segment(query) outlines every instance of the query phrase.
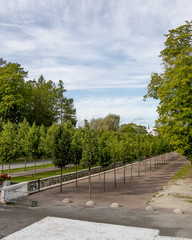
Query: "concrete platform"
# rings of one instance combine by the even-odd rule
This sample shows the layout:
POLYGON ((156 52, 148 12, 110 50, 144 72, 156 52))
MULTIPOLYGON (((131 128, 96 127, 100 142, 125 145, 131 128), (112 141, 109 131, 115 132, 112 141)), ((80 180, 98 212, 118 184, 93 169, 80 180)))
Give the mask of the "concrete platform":
POLYGON ((67 219, 65 218, 47 217, 27 227, 4 238, 4 240, 18 240, 22 239, 29 240, 35 239, 42 240, 99 240, 142 240, 140 239, 147 240, 171 240, 176 239, 178 240, 187 239, 185 238, 165 237, 159 236, 159 230, 153 229, 141 228, 131 227, 109 224, 91 222, 67 219))

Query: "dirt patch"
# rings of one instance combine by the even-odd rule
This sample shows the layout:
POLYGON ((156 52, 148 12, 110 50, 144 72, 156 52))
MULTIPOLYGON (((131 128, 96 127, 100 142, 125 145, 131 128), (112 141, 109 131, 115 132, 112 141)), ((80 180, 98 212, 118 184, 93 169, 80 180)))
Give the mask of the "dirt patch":
POLYGON ((172 180, 168 182, 167 186, 164 186, 161 190, 156 193, 152 199, 148 202, 150 206, 152 206, 156 209, 161 209, 159 208, 172 210, 177 208, 181 209, 185 212, 192 213, 192 178, 185 178, 187 179, 172 180))

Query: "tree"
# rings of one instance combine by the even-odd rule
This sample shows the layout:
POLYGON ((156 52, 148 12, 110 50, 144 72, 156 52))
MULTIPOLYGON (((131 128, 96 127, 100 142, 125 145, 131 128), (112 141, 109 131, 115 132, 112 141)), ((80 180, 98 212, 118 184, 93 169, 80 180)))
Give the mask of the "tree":
POLYGON ((44 161, 46 153, 46 130, 44 126, 45 125, 41 125, 40 130, 40 138, 39 151, 41 155, 42 157, 43 155, 43 169, 44 167, 44 161))
POLYGON ((25 158, 25 171, 26 169, 26 159, 28 156, 28 137, 30 126, 26 119, 24 119, 23 122, 19 123, 18 126, 18 134, 17 136, 19 148, 19 155, 25 158))
POLYGON ((148 91, 144 98, 151 97, 155 99, 159 99, 159 105, 157 110, 159 114, 159 117, 156 123, 158 131, 170 139, 176 150, 188 158, 192 162, 192 87, 192 25, 192 21, 190 22, 186 21, 185 24, 175 29, 170 30, 168 34, 166 34, 165 48, 161 52, 160 57, 162 58, 163 72, 162 74, 152 73, 151 77, 151 81, 148 87, 148 91))
POLYGON ((71 125, 68 123, 64 125, 57 125, 57 126, 54 132, 54 140, 52 148, 53 164, 61 169, 61 175, 60 188, 60 192, 62 192, 62 171, 64 167, 72 161, 72 152, 71 148, 72 138, 72 125, 71 125))
POLYGON ((73 100, 72 98, 66 99, 68 98, 64 96, 64 92, 66 92, 66 89, 64 88, 64 84, 62 80, 59 80, 57 91, 58 95, 58 101, 57 105, 58 111, 58 117, 61 123, 66 123, 67 121, 71 121, 72 125, 75 126, 76 126, 77 119, 76 116, 76 108, 75 110, 73 100))
POLYGON ((27 142, 27 146, 28 156, 32 158, 34 161, 34 174, 36 174, 36 160, 42 156, 42 152, 40 150, 40 130, 38 126, 37 127, 35 123, 33 123, 32 128, 31 126, 28 133, 27 142))
POLYGON ((95 130, 91 130, 89 124, 87 120, 85 120, 84 129, 83 143, 82 162, 83 165, 88 167, 89 171, 89 197, 91 200, 91 167, 97 163, 98 159, 98 138, 97 133, 95 130))
POLYGON ((18 144, 16 136, 16 132, 15 125, 9 121, 8 122, 3 124, 3 129, 0 134, 0 161, 3 163, 9 163, 9 172, 10 170, 10 162, 14 160, 17 157, 18 153, 18 144))
POLYGON ((134 123, 128 123, 130 124, 125 124, 121 125, 121 131, 124 133, 137 134, 135 133, 142 134, 147 134, 147 131, 145 126, 138 125, 134 123))
POLYGON ((109 132, 103 132, 99 139, 99 162, 100 166, 104 169, 104 186, 103 184, 104 188, 104 193, 105 191, 105 174, 106 168, 112 161, 111 153, 108 143, 107 143, 109 132))
POLYGON ((9 120, 16 123, 23 120, 24 119, 26 102, 26 97, 27 93, 26 90, 25 81, 24 81, 27 76, 28 73, 22 68, 20 64, 14 63, 7 63, 4 59, 0 59, 0 111, 0 117, 5 121, 9 120))
POLYGON ((52 80, 46 81, 42 74, 37 81, 35 80, 29 82, 28 84, 30 85, 31 91, 31 96, 29 120, 30 123, 33 124, 33 122, 36 122, 36 125, 41 126, 42 124, 46 127, 51 126, 53 122, 57 122, 57 110, 56 106, 58 97, 56 87, 52 80))
POLYGON ((112 114, 108 114, 105 118, 91 119, 90 124, 90 128, 92 129, 99 130, 114 131, 118 131, 119 127, 120 117, 119 115, 112 114))
POLYGON ((79 130, 80 131, 75 131, 74 136, 73 134, 72 145, 72 151, 73 163, 75 164, 76 168, 76 188, 77 186, 77 165, 79 165, 80 161, 82 158, 82 146, 81 135, 81 131, 79 130))

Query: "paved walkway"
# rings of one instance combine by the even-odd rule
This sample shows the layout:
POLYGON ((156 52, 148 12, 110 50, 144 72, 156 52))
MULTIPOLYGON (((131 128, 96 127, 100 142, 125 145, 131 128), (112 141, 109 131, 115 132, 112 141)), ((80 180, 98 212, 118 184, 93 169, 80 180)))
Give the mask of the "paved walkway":
MULTIPOLYGON (((113 203, 119 203, 123 207, 134 210, 135 209, 144 209, 147 205, 147 201, 151 199, 153 195, 161 189, 182 167, 188 163, 185 158, 178 155, 173 160, 167 157, 165 165, 160 165, 161 161, 158 160, 159 166, 155 168, 155 159, 152 159, 151 165, 152 169, 150 171, 150 163, 149 161, 140 164, 140 169, 138 164, 139 163, 134 164, 132 170, 132 179, 131 176, 131 165, 125 169, 126 179, 124 184, 124 167, 116 171, 116 188, 114 182, 114 172, 112 171, 108 172, 105 177, 105 193, 104 190, 104 174, 97 175, 91 179, 91 199, 99 206, 109 207, 113 203), (139 168, 141 172, 138 172, 139 168)), ((84 179, 78 182, 78 186, 77 188, 75 182, 73 183, 63 185, 63 192, 61 193, 58 186, 57 187, 31 195, 31 199, 38 201, 39 206, 46 206, 63 205, 63 199, 68 198, 72 200, 71 205, 77 205, 84 206, 89 199, 89 188, 88 179, 84 179)))
MULTIPOLYGON (((25 166, 25 162, 23 161, 19 162, 17 162, 11 163, 10 168, 13 169, 20 168, 24 168, 25 166)), ((26 167, 29 167, 34 166, 34 161, 27 161, 26 167)), ((43 160, 37 160, 36 163, 37 167, 39 165, 43 165, 43 160)), ((45 161, 44 159, 44 164, 48 164, 52 163, 52 160, 50 159, 46 159, 45 161)), ((3 164, 3 170, 8 170, 9 168, 9 164, 3 164)), ((0 173, 2 169, 2 164, 0 164, 0 173)))
MULTIPOLYGON (((36 239, 41 240, 51 240, 55 239, 60 240, 96 240, 94 239, 104 240, 108 239, 109 240, 140 240, 138 239, 147 240, 174 240, 176 237, 169 237, 159 236, 159 230, 153 229, 132 227, 116 225, 91 222, 67 219, 63 218, 47 217, 37 222, 28 227, 25 228, 7 237, 3 238, 5 240, 18 240, 23 239, 32 240, 36 239)), ((184 238, 177 238, 177 240, 184 240, 184 238)))

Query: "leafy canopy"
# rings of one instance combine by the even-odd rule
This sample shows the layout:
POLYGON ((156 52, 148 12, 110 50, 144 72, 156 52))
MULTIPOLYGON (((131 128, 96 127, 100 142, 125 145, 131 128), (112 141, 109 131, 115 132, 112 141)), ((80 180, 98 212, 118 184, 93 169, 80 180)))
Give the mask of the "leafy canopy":
POLYGON ((166 34, 165 48, 161 52, 160 57, 162 58, 163 72, 162 74, 152 73, 151 77, 151 81, 148 87, 148 91, 144 98, 151 97, 155 99, 159 99, 159 105, 157 110, 159 114, 159 117, 156 123, 159 131, 169 137, 176 150, 185 156, 191 161, 192 159, 192 21, 184 23, 185 24, 175 29, 170 30, 168 34, 166 34))

